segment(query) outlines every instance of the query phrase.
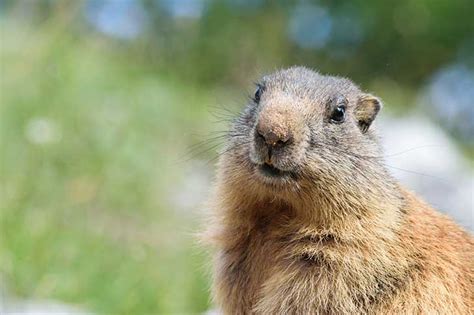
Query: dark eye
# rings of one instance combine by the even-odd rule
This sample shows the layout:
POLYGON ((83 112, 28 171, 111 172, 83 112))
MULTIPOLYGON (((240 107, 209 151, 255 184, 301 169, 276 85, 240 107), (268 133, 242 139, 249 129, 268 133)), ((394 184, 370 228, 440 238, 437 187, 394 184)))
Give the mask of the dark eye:
POLYGON ((258 104, 260 101, 261 96, 264 90, 264 86, 260 84, 257 84, 257 88, 256 90, 253 98, 254 102, 258 104))
POLYGON ((345 105, 341 104, 335 107, 334 107, 333 111, 332 111, 330 119, 331 119, 331 122, 336 123, 341 123, 344 121, 345 117, 345 105))

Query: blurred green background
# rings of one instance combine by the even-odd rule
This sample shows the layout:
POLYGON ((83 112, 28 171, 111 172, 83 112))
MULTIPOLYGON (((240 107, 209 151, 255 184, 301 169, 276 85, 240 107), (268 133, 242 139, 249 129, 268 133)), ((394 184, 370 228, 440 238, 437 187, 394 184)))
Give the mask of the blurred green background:
POLYGON ((194 234, 199 227, 217 150, 221 141, 209 139, 225 129, 228 112, 236 112, 245 102, 259 76, 278 68, 297 64, 352 78, 364 88, 381 96, 387 105, 385 110, 394 117, 417 111, 434 121, 449 134, 466 157, 472 161, 474 126, 474 45, 473 0, 334 1, 168 0, 15 1, 0 0, 0 104, 1 108, 0 281, 4 296, 60 301, 100 314, 187 314, 204 312, 210 308, 208 255, 195 241, 194 234))

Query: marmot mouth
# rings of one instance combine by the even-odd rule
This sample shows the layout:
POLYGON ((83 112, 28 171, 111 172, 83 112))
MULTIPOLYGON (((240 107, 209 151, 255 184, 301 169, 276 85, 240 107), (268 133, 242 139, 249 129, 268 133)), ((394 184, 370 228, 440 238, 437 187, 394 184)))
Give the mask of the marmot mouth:
POLYGON ((287 175, 289 175, 289 172, 281 170, 269 164, 265 163, 264 164, 259 166, 259 170, 265 175, 271 177, 281 177, 287 175))

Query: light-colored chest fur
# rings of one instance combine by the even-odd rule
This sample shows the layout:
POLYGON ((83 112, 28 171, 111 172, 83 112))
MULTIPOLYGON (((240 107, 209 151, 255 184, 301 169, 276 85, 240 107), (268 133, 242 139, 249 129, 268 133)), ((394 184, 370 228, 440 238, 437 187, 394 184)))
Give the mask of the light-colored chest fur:
POLYGON ((367 312, 376 305, 379 299, 399 289, 404 285, 411 266, 408 261, 402 266, 394 259, 392 249, 370 243, 370 240, 341 240, 335 235, 325 232, 296 228, 301 226, 301 222, 295 223, 290 218, 276 219, 261 218, 251 229, 233 229, 233 245, 220 252, 217 258, 215 282, 217 297, 226 307, 226 312, 230 314, 246 314, 250 311, 260 314, 308 314, 318 310, 319 314, 349 313, 353 314, 367 312))

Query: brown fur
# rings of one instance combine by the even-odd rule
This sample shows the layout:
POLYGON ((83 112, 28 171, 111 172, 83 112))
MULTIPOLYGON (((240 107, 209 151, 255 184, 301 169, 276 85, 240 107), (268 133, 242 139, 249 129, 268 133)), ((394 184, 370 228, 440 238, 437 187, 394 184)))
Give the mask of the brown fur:
POLYGON ((211 202, 213 213, 206 236, 215 248, 213 294, 214 300, 225 314, 468 314, 474 311, 474 242, 470 235, 445 216, 435 211, 396 183, 384 166, 377 139, 370 125, 381 106, 379 99, 362 92, 347 79, 323 76, 304 68, 291 68, 263 78, 264 91, 258 104, 249 104, 230 132, 229 144, 220 158, 215 188, 211 202), (274 152, 270 159, 265 145, 259 144, 255 132, 258 122, 263 126, 277 126, 273 134, 292 134, 292 141, 274 152), (343 95, 347 104, 347 117, 343 124, 331 124, 327 119, 328 107, 334 95, 343 95), (259 172, 258 167, 269 159, 274 166, 292 175, 282 179, 270 179, 259 172))

